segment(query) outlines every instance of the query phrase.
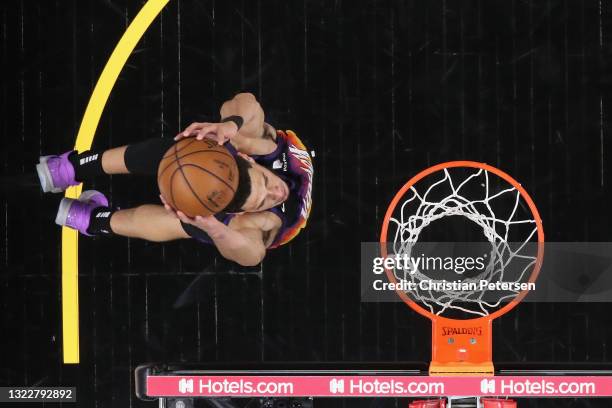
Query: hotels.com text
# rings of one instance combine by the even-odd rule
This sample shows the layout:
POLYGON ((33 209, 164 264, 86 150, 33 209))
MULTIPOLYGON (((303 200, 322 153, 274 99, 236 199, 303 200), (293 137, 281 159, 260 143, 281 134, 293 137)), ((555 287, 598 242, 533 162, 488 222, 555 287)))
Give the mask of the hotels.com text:
POLYGON ((289 382, 263 381, 250 381, 242 379, 230 381, 226 379, 219 381, 214 381, 210 379, 199 379, 199 393, 217 395, 225 394, 229 395, 233 394, 278 395, 289 395, 293 394, 293 384, 289 382))
POLYGON ((498 388, 497 392, 501 395, 529 395, 540 396, 553 395, 557 396, 562 395, 596 395, 596 390, 595 384, 591 382, 555 382, 544 379, 535 381, 525 380, 518 381, 513 379, 507 379, 501 378, 497 380, 498 388))
POLYGON ((419 382, 421 381, 407 382, 399 381, 392 379, 388 380, 380 379, 369 380, 361 379, 351 379, 347 381, 334 379, 330 383, 330 392, 335 393, 349 395, 400 395, 404 394, 408 395, 412 394, 423 395, 443 395, 445 388, 444 383, 440 382, 419 382))

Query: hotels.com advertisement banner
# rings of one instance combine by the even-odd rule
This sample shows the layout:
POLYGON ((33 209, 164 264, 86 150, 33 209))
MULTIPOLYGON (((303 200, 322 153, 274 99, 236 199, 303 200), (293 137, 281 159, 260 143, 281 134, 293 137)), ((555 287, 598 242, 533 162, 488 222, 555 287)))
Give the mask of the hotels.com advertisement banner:
POLYGON ((150 376, 147 380, 147 396, 154 397, 183 396, 188 397, 272 397, 276 396, 315 397, 381 397, 472 396, 556 397, 595 397, 612 396, 612 376, 521 376, 487 377, 438 377, 404 376, 273 376, 234 375, 227 376, 150 376))

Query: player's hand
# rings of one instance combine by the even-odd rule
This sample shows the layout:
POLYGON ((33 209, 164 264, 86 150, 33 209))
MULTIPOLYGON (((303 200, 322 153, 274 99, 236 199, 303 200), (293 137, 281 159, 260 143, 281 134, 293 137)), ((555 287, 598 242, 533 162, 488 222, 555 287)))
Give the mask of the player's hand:
POLYGON ((225 231, 228 227, 212 215, 203 217, 203 216, 198 215, 194 218, 189 217, 180 211, 176 211, 177 216, 183 223, 190 224, 206 232, 212 239, 222 236, 225 231))
POLYGON ((209 234, 209 236, 214 237, 218 236, 223 233, 227 226, 221 222, 215 217, 213 215, 204 217, 199 215, 194 218, 188 216, 179 210, 173 209, 167 202, 161 194, 159 196, 166 210, 171 213, 177 218, 184 223, 193 225, 203 230, 209 234))
POLYGON ((177 135, 174 139, 177 141, 186 137, 195 137, 199 140, 206 138, 216 141, 220 145, 222 145, 233 137, 239 132, 237 126, 234 122, 228 121, 230 122, 214 123, 203 122, 205 123, 194 122, 190 125, 182 132, 177 135))
POLYGON ((160 194, 159 196, 162 203, 165 209, 169 212, 176 216, 176 212, 175 211, 168 203, 163 196, 163 195, 160 194))

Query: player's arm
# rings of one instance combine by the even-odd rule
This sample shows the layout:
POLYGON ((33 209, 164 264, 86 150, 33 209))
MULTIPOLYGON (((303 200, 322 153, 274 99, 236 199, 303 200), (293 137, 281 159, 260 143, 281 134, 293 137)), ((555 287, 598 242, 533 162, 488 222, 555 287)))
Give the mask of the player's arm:
POLYGON ((209 235, 222 256, 239 264, 245 266, 254 266, 260 263, 265 257, 266 251, 263 239, 263 231, 255 229, 248 229, 234 230, 220 223, 222 226, 218 230, 209 232, 209 235))
MULTIPOLYGON (((221 120, 233 117, 242 118, 243 123, 238 131, 236 136, 242 139, 262 139, 264 128, 264 112, 260 104, 252 93, 239 93, 229 100, 223 103, 220 109, 221 120)), ((237 123, 233 123, 237 128, 237 123)))
POLYGON ((265 256, 267 246, 271 244, 281 223, 280 219, 273 214, 269 213, 241 214, 233 218, 228 227, 212 216, 204 217, 199 216, 192 220, 178 211, 177 215, 183 222, 191 224, 205 231, 213 241, 220 253, 226 258, 245 266, 254 266, 261 262, 265 256))
POLYGON ((265 256, 266 248, 264 244, 262 231, 253 228, 233 229, 220 222, 213 216, 204 217, 198 216, 193 219, 186 216, 180 211, 176 213, 179 219, 183 222, 193 225, 207 233, 223 257, 244 266, 254 266, 260 263, 265 256))
POLYGON ((223 103, 220 110, 221 122, 217 123, 193 123, 178 135, 175 139, 192 136, 201 139, 205 137, 213 139, 222 144, 229 140, 238 150, 246 154, 260 155, 270 153, 276 149, 276 143, 270 136, 270 126, 264 123, 264 111, 252 93, 239 93, 231 99, 223 103))

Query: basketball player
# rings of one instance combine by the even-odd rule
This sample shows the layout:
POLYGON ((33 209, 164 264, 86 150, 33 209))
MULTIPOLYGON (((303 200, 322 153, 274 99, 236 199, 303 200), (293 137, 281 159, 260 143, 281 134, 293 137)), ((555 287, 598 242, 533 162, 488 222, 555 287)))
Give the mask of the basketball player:
POLYGON ((90 178, 103 174, 131 174, 156 175, 159 163, 165 152, 178 140, 185 137, 210 138, 225 146, 235 157, 239 172, 238 188, 232 200, 222 212, 214 216, 190 218, 180 212, 174 212, 168 205, 148 204, 128 209, 113 209, 103 194, 94 190, 84 191, 78 199, 63 198, 56 219, 57 224, 75 229, 85 235, 118 235, 160 242, 192 237, 206 244, 214 244, 224 257, 245 266, 252 266, 261 262, 267 250, 285 244, 295 237, 305 225, 310 213, 313 171, 312 160, 302 143, 292 131, 282 132, 264 122, 264 112, 255 97, 249 93, 240 93, 222 105, 220 112, 222 120, 218 123, 193 123, 173 139, 160 138, 98 152, 88 151, 81 153, 70 151, 61 155, 41 157, 37 169, 44 192, 61 192, 90 178))

